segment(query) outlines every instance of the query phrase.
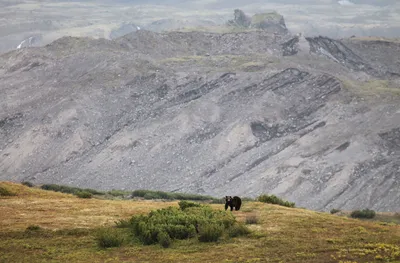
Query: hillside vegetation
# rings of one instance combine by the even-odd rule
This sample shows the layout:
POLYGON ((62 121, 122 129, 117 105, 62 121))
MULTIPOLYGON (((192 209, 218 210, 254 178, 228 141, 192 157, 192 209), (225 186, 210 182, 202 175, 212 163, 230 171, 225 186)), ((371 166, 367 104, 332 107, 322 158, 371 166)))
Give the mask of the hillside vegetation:
POLYGON ((0 262, 338 262, 400 262, 400 225, 368 221, 364 221, 331 214, 248 201, 243 203, 241 211, 225 212, 221 204, 208 205, 215 211, 224 214, 229 218, 233 217, 238 223, 245 223, 250 231, 249 235, 234 237, 223 236, 216 242, 200 242, 196 237, 173 241, 167 249, 159 244, 145 245, 129 231, 129 227, 121 225, 121 222, 136 221, 154 210, 168 208, 154 214, 159 215, 168 211, 178 211, 178 201, 169 202, 142 200, 118 200, 82 199, 70 194, 57 193, 12 183, 2 182, 0 186, 16 195, 0 197, 0 262), (121 242, 117 247, 102 249, 98 243, 99 233, 120 238, 121 242))

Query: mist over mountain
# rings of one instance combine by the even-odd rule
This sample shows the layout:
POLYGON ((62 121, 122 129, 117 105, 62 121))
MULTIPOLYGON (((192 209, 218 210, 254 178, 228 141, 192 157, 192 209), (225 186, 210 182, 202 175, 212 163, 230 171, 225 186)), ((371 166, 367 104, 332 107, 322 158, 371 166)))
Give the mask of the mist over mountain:
MULTIPOLYGON (((34 46, 41 46, 49 43, 63 36, 90 37, 111 39, 129 32, 127 25, 136 25, 143 29, 159 32, 167 30, 225 24, 230 19, 232 10, 241 9, 250 14, 275 11, 285 16, 287 25, 290 31, 294 33, 302 33, 312 36, 323 35, 336 38, 355 36, 399 37, 400 19, 398 15, 400 8, 400 4, 395 1, 360 1, 314 0, 292 1, 262 1, 258 0, 246 1, 241 0, 229 1, 225 0, 213 1, 186 0, 154 1, 111 1, 107 0, 97 1, 23 1, 14 1, 0 0, 0 53, 17 48, 26 39, 33 37, 41 40, 36 42, 34 46), (342 4, 347 2, 353 5, 342 4)), ((136 30, 132 27, 131 32, 136 30)))

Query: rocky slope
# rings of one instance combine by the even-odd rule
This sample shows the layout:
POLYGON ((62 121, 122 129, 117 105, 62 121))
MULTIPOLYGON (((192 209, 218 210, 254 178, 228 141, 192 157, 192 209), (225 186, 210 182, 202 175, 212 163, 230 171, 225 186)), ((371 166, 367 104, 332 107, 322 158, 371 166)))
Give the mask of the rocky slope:
POLYGON ((259 31, 223 34, 194 32, 188 33, 173 32, 160 34, 141 30, 115 40, 64 37, 42 48, 26 48, 0 55, 0 180, 27 180, 37 183, 56 183, 104 189, 153 189, 210 194, 216 196, 233 195, 256 196, 262 193, 272 193, 295 202, 299 206, 315 209, 340 208, 344 209, 369 208, 384 211, 400 209, 400 157, 399 54, 400 44, 393 41, 374 41, 370 39, 346 39, 341 41, 322 37, 305 37, 259 31))

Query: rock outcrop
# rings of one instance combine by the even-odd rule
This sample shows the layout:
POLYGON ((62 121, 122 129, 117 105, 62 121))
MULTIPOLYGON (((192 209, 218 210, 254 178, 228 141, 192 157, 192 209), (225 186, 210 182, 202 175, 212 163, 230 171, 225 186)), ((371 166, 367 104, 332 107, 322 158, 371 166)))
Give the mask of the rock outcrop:
POLYGON ((241 27, 244 28, 251 28, 264 30, 272 33, 279 34, 283 35, 288 33, 288 30, 286 26, 285 21, 283 16, 275 12, 266 13, 262 13, 256 14, 251 17, 247 16, 242 10, 236 9, 234 12, 234 20, 229 20, 228 25, 241 27))

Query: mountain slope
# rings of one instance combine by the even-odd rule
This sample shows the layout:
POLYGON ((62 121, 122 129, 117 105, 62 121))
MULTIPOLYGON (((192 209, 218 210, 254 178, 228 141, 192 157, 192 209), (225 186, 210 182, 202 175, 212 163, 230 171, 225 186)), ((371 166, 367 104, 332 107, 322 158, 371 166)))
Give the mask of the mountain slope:
POLYGON ((137 189, 141 188, 210 194, 215 196, 234 195, 255 196, 265 192, 277 194, 302 206, 314 209, 344 208, 349 209, 367 207, 383 211, 400 209, 399 175, 400 119, 398 67, 395 66, 398 47, 397 42, 373 43, 369 40, 349 39, 341 41, 324 38, 303 38, 258 31, 220 34, 193 32, 175 32, 159 34, 141 30, 113 41, 64 37, 43 48, 20 49, 0 56, 0 91, 3 95, 0 101, 0 147, 0 180, 28 180, 37 183, 51 182, 103 189, 137 189), (371 51, 376 59, 369 57, 371 51))

